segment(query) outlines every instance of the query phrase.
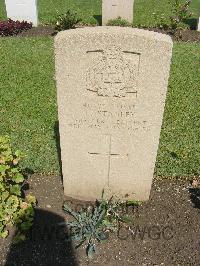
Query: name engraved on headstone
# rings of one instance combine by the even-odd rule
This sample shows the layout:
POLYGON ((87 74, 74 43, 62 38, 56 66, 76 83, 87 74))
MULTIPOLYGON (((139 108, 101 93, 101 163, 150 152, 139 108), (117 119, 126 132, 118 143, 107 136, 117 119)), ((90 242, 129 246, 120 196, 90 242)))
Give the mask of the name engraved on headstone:
POLYGON ((74 117, 72 121, 72 116, 73 115, 69 114, 69 121, 68 126, 75 128, 96 128, 108 130, 109 129, 125 129, 129 131, 136 131, 139 129, 146 131, 150 130, 147 124, 147 121, 136 121, 135 114, 135 104, 118 104, 114 111, 111 106, 105 104, 91 103, 84 103, 82 107, 83 111, 80 115, 80 117, 74 117))

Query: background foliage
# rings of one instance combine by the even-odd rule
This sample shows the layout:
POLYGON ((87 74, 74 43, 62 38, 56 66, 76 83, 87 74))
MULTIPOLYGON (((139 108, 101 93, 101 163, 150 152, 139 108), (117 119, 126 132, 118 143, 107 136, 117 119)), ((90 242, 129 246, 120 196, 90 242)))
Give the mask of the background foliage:
MULTIPOLYGON (((41 23, 49 23, 53 22, 56 17, 64 12, 68 9, 76 9, 83 18, 86 23, 96 24, 98 19, 100 21, 101 11, 101 0, 38 0, 38 4, 39 16, 41 23)), ((168 0, 135 0, 134 7, 134 24, 140 24, 148 26, 154 24, 154 19, 151 13, 157 13, 160 15, 164 13, 166 15, 170 15, 170 5, 168 0)), ((191 6, 191 10, 194 14, 191 19, 192 23, 192 19, 200 17, 200 0, 193 0, 191 6)), ((6 14, 5 9, 4 0, 0 0, 0 18, 6 18, 6 14)))
POLYGON ((12 151, 9 137, 5 136, 0 136, 0 237, 5 238, 9 235, 9 226, 16 226, 18 230, 17 234, 15 237, 15 241, 23 240, 25 237, 25 232, 30 229, 33 223, 34 215, 34 207, 36 203, 35 197, 29 194, 25 196, 24 195, 23 187, 25 183, 25 179, 19 166, 19 163, 24 156, 23 153, 18 150, 14 152, 12 151))

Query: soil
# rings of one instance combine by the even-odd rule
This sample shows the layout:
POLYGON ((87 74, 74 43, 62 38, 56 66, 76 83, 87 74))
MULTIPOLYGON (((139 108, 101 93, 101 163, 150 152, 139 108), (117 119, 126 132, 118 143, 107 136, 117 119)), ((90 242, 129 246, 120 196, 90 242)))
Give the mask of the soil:
POLYGON ((165 34, 170 35, 174 41, 192 42, 200 42, 200 32, 196 30, 178 30, 175 32, 173 32, 169 30, 164 30, 156 28, 148 28, 147 30, 153 31, 165 34))
POLYGON ((26 31, 24 31, 18 34, 17 36, 24 37, 31 37, 40 36, 38 37, 43 36, 52 36, 56 35, 56 32, 53 26, 49 25, 47 26, 43 26, 41 25, 37 27, 32 27, 32 28, 26 31))
MULTIPOLYGON (((200 42, 200 32, 195 30, 180 30, 175 33, 169 30, 164 30, 156 28, 144 28, 147 30, 159 32, 165 34, 167 34, 171 36, 173 40, 177 41, 190 42, 200 42)), ((33 27, 32 29, 25 31, 22 32, 17 35, 14 36, 16 37, 26 37, 45 36, 55 36, 57 33, 52 25, 45 26, 41 25, 37 27, 33 27)))
MULTIPOLYGON (((63 224, 68 217, 62 212, 62 205, 66 198, 64 198, 61 178, 54 176, 32 176, 29 180, 29 191, 36 195, 38 202, 34 224, 32 229, 24 242, 14 245, 12 242, 13 233, 7 240, 0 240, 0 265, 14 266, 27 266, 31 265, 44 266, 54 266, 61 265, 65 266, 92 265, 125 265, 199 265, 200 257, 200 188, 192 186, 190 180, 162 179, 154 178, 151 194, 149 201, 136 208, 131 207, 126 210, 133 221, 130 225, 123 226, 119 228, 118 232, 110 233, 107 240, 97 245, 98 255, 96 253, 93 259, 89 260, 86 255, 84 246, 75 251, 74 244, 70 242, 66 228, 63 224)), ((76 201, 70 203, 74 209, 77 205, 76 201)))

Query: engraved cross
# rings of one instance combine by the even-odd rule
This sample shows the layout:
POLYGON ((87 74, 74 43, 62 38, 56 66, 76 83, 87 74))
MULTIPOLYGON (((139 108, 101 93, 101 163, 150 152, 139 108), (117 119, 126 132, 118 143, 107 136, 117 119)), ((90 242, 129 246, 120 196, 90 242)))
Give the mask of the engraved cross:
POLYGON ((108 186, 109 184, 110 177, 111 163, 111 159, 115 157, 123 157, 127 158, 129 155, 128 153, 123 155, 118 153, 112 153, 112 137, 113 136, 109 135, 109 143, 108 152, 104 153, 92 152, 87 152, 91 155, 96 156, 94 155, 99 156, 104 156, 108 157, 108 186))

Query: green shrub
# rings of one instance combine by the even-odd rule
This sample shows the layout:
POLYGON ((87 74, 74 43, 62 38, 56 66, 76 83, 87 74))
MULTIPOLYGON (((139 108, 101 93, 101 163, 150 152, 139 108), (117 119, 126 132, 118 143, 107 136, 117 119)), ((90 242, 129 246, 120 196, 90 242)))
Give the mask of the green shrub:
POLYGON ((189 7, 192 1, 193 0, 188 0, 183 3, 182 4, 181 0, 171 0, 172 2, 172 16, 170 16, 171 25, 169 26, 174 30, 175 30, 179 28, 182 28, 184 24, 185 20, 187 20, 190 16, 191 18, 192 13, 189 11, 189 7))
POLYGON ((6 135, 6 137, 0 136, 0 237, 5 238, 9 235, 8 226, 15 226, 18 230, 16 237, 17 240, 24 239, 25 237, 24 233, 32 226, 34 215, 34 207, 36 200, 34 196, 30 195, 23 197, 23 192, 22 188, 24 184, 25 179, 19 168, 19 161, 25 156, 18 150, 13 153, 11 149, 10 140, 6 135))
POLYGON ((78 17, 77 13, 73 11, 69 10, 67 12, 58 16, 57 19, 55 29, 59 31, 61 31, 69 29, 75 28, 76 24, 78 24, 82 19, 78 17))
POLYGON ((121 18, 122 17, 117 17, 119 18, 109 20, 106 25, 109 26, 117 26, 126 27, 130 27, 133 25, 126 20, 121 18))
POLYGON ((187 27, 185 23, 186 20, 191 17, 192 13, 189 10, 190 5, 192 1, 193 0, 187 0, 183 2, 182 0, 169 0, 169 1, 171 8, 171 15, 168 17, 163 14, 160 16, 156 15, 158 14, 153 13, 154 19, 156 21, 155 25, 159 28, 175 30, 187 27))
POLYGON ((166 30, 170 28, 169 21, 169 19, 163 14, 159 15, 155 13, 151 14, 153 15, 155 23, 156 24, 154 25, 160 29, 164 29, 166 30))

